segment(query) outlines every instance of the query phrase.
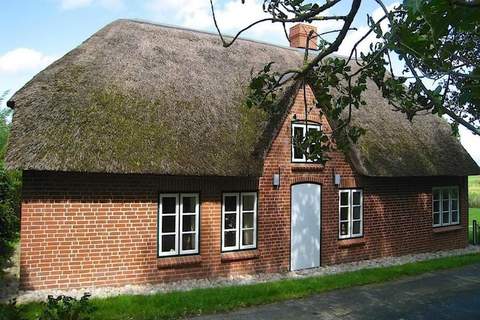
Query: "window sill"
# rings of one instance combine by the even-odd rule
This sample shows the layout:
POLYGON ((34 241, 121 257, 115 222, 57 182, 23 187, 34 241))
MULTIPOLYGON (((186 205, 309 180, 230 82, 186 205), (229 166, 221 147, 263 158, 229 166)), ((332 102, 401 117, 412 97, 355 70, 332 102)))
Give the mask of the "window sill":
POLYGON ((292 162, 291 171, 294 172, 313 172, 322 171, 324 170, 324 166, 320 164, 311 163, 299 162, 292 162))
POLYGON ((462 230, 464 228, 460 225, 451 225, 453 226, 438 227, 434 227, 433 229, 433 233, 437 234, 450 232, 458 230, 462 230))
POLYGON ((163 269, 175 267, 189 266, 194 265, 201 264, 203 258, 199 255, 194 255, 192 256, 177 256, 173 257, 157 258, 157 268, 159 269, 163 269))
POLYGON ((354 238, 352 239, 342 239, 338 241, 338 247, 341 248, 347 248, 357 246, 361 246, 365 245, 366 241, 364 238, 354 238))
POLYGON ((249 250, 247 251, 226 252, 221 254, 221 261, 224 262, 230 262, 234 261, 247 260, 256 259, 260 256, 258 250, 249 250))

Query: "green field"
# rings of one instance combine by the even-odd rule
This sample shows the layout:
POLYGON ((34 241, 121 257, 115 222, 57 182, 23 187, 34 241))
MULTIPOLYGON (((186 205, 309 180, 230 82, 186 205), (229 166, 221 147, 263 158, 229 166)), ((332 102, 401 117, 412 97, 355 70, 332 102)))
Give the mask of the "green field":
POLYGON ((473 177, 469 177, 469 207, 472 208, 480 208, 480 176, 471 176, 473 177))

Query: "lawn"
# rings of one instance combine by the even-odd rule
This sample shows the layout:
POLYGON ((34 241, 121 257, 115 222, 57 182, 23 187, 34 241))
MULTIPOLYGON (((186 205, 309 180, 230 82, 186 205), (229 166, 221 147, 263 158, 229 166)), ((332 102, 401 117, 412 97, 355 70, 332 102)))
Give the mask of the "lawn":
MULTIPOLYGON (((407 276, 413 276, 432 271, 458 267, 480 262, 480 255, 475 254, 444 258, 384 268, 367 269, 341 274, 290 280, 284 280, 261 284, 205 289, 200 289, 184 292, 176 292, 146 296, 121 296, 103 299, 93 299, 92 304, 97 308, 91 320, 106 320, 110 319, 123 320, 174 319, 192 315, 207 314, 229 311, 240 308, 276 302, 291 299, 296 299, 332 290, 388 281, 407 276)), ((22 313, 29 319, 34 319, 39 312, 40 304, 36 303, 21 305, 22 313)))
POLYGON ((480 176, 471 176, 473 177, 469 177, 469 207, 472 208, 480 208, 480 176))

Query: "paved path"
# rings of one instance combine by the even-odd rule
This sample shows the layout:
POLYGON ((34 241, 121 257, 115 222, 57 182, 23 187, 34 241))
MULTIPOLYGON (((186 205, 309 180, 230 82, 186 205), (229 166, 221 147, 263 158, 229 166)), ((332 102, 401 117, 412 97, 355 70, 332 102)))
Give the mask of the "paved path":
POLYGON ((299 300, 294 300, 262 306, 246 309, 227 314, 221 314, 196 318, 212 320, 221 319, 242 319, 247 320, 273 319, 277 320, 284 319, 302 320, 307 319, 433 319, 480 319, 480 264, 475 264, 463 268, 441 271, 381 284, 353 288, 334 291, 299 300))

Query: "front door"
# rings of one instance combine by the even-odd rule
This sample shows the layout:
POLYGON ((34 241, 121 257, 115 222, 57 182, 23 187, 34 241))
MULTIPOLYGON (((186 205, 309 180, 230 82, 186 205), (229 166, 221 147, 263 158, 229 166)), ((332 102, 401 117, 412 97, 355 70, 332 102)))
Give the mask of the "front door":
POLYGON ((291 191, 291 271, 317 267, 320 267, 320 235, 321 203, 321 185, 310 183, 294 184, 291 191))

